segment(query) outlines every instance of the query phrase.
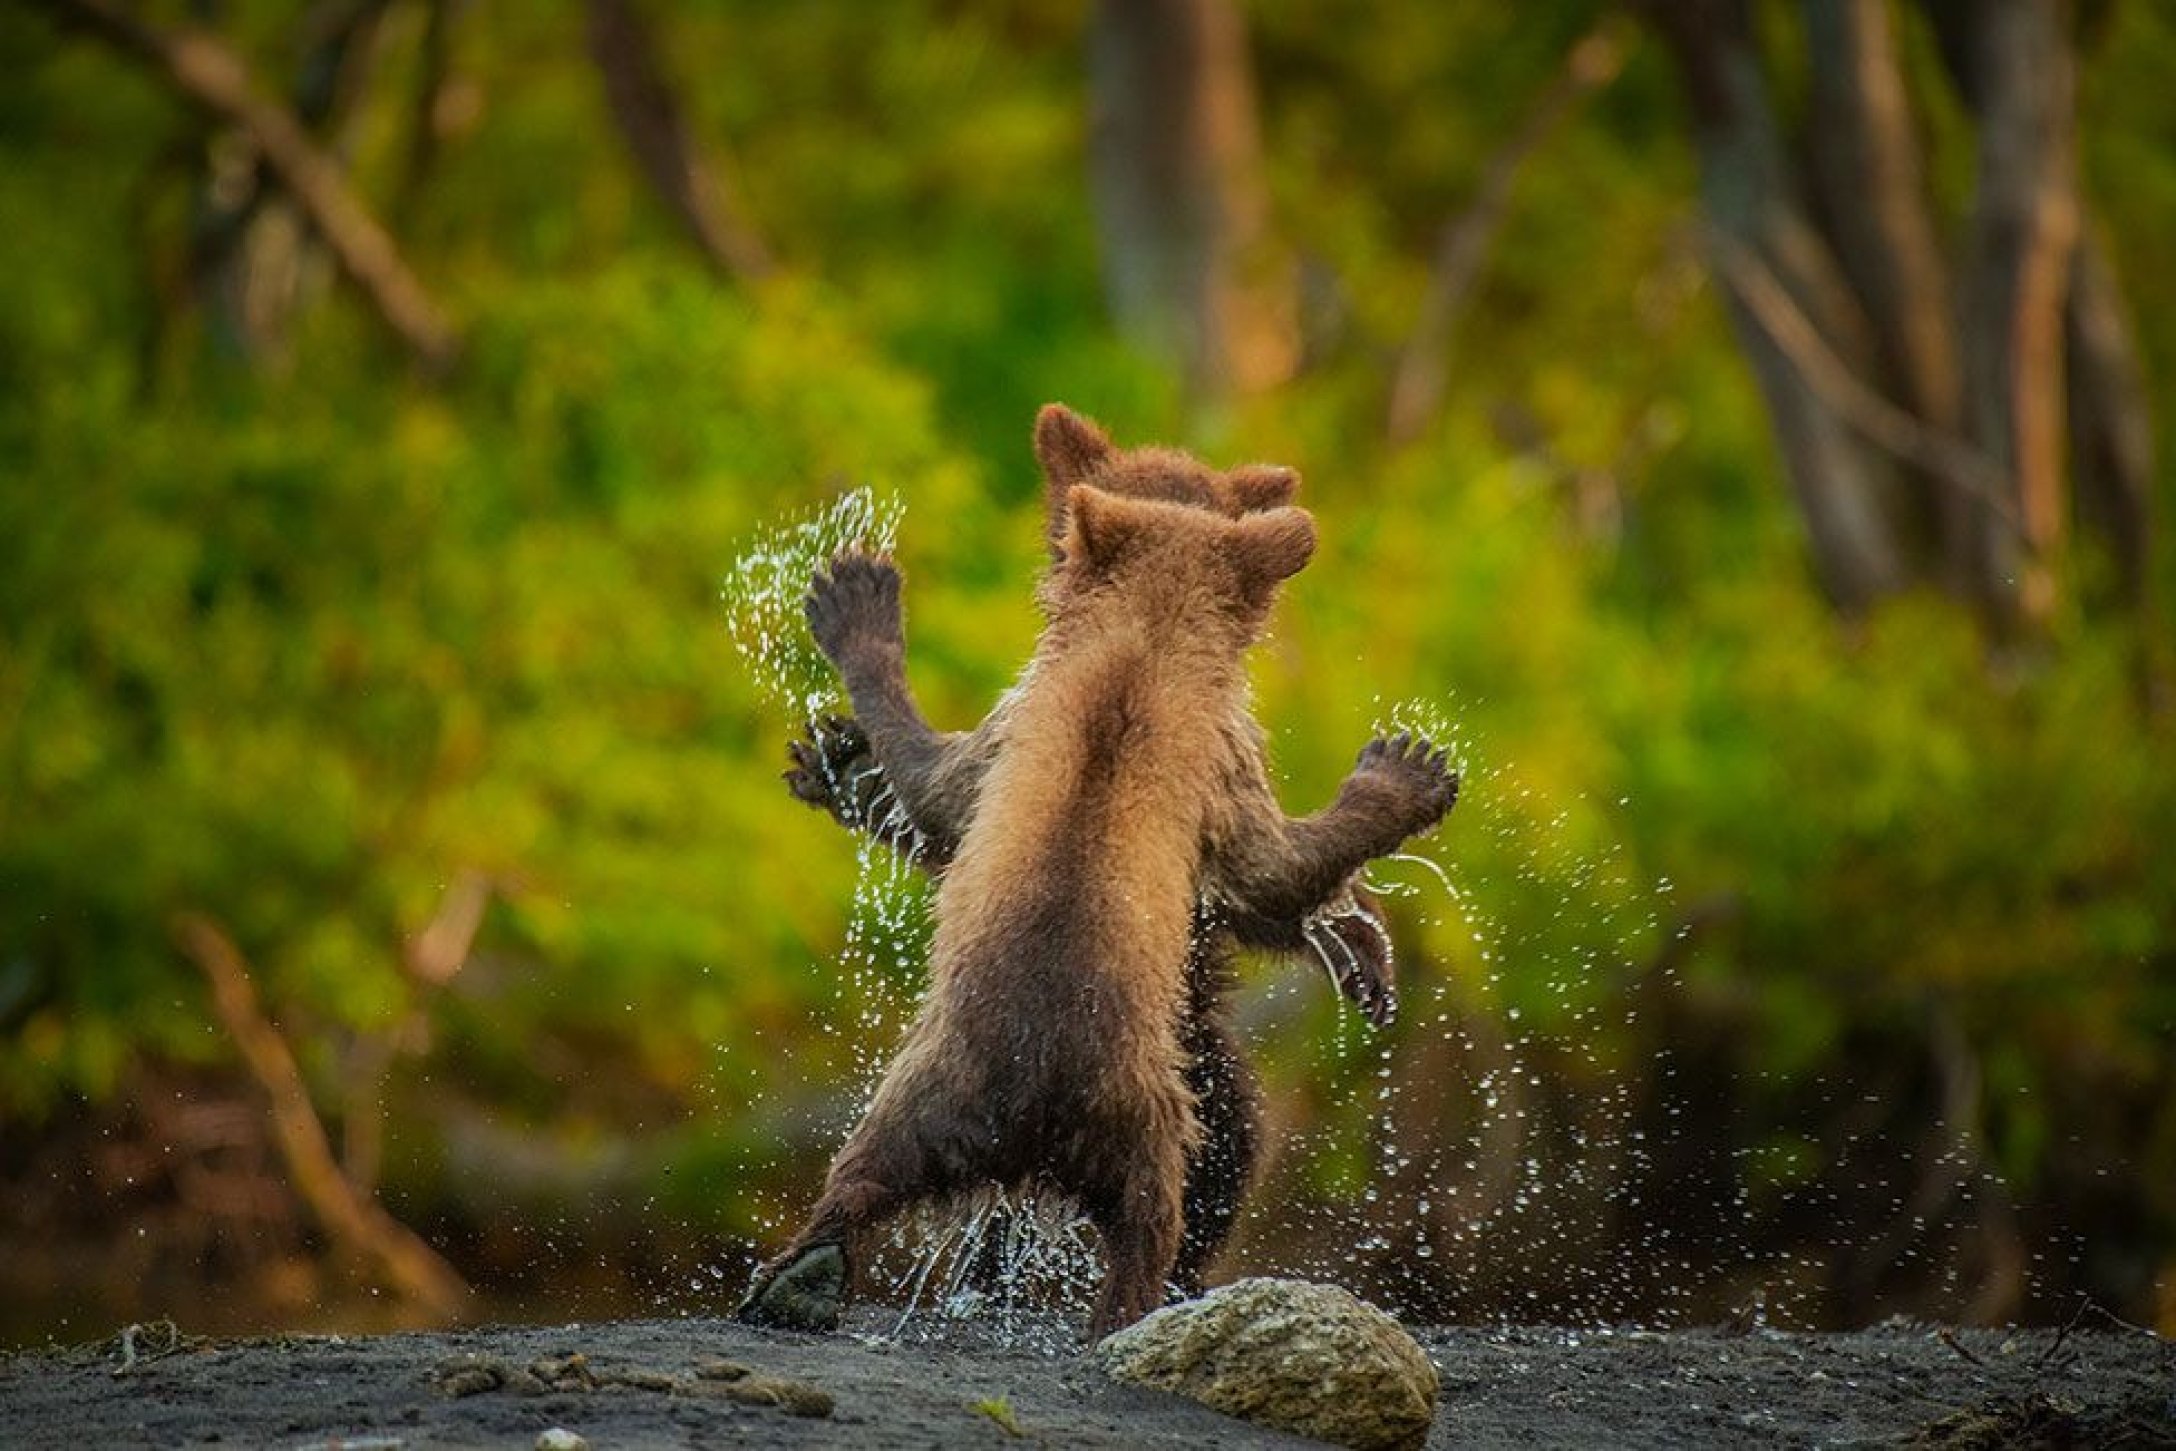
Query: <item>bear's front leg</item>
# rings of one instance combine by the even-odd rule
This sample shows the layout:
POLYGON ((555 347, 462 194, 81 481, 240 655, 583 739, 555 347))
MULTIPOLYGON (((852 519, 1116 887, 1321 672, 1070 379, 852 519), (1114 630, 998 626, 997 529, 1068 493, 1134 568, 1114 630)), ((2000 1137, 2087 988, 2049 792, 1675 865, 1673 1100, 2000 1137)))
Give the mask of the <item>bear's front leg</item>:
POLYGON ((1443 752, 1424 739, 1403 733, 1369 742, 1329 808, 1296 822, 1283 817, 1266 797, 1230 822, 1230 838, 1218 852, 1217 887, 1240 921, 1249 918, 1265 923, 1299 922, 1342 899, 1352 879, 1370 860, 1396 852, 1407 840, 1438 823, 1456 801, 1458 781, 1443 752))
POLYGON ((930 733, 929 753, 934 765, 910 809, 858 722, 848 717, 829 714, 810 721, 804 738, 787 743, 791 766, 782 775, 791 795, 808 805, 827 812, 844 827, 870 835, 925 871, 938 874, 953 860, 967 825, 989 754, 981 733, 930 733))
MULTIPOLYGON (((900 812, 897 823, 921 832, 929 839, 956 838, 954 812, 948 810, 944 787, 958 738, 935 733, 922 716, 905 679, 901 576, 889 559, 856 550, 841 554, 813 580, 805 604, 806 617, 818 647, 839 671, 873 764, 881 769, 882 781, 864 781, 871 794, 853 804, 862 816, 852 824, 874 827, 892 820, 891 807, 900 812)), ((791 772, 787 784, 805 800, 811 799, 791 772)), ((806 764, 797 756, 796 767, 825 764, 823 756, 806 764)), ((948 857, 951 841, 945 841, 942 855, 948 857)))
POLYGON ((790 793, 805 804, 827 812, 842 825, 859 830, 871 821, 870 805, 882 785, 881 770, 859 725, 852 718, 833 714, 816 717, 805 726, 803 738, 789 741, 787 748, 791 766, 782 775, 790 793))

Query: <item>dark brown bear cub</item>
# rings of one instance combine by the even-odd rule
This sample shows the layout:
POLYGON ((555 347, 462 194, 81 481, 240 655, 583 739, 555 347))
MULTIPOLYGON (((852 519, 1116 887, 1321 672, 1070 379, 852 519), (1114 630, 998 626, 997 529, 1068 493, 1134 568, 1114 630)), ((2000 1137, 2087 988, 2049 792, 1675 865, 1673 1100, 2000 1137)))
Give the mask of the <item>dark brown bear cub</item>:
MULTIPOLYGON (((1315 542, 1310 517, 1287 507, 1232 520, 1184 505, 1120 498, 1084 486, 1073 490, 1060 563, 1046 582, 1047 627, 1013 706, 1013 720, 937 898, 929 994, 865 1116, 838 1155, 806 1227, 758 1277, 740 1313, 750 1321, 812 1329, 834 1327, 869 1229, 911 1204, 988 1186, 1047 1185, 1073 1198, 1101 1234, 1108 1266, 1091 1327, 1100 1336, 1158 1305, 1179 1247, 1186 1155, 1199 1133, 1179 1036, 1193 907, 1220 863, 1237 869, 1274 909, 1323 891, 1442 815, 1452 789, 1440 759, 1409 743, 1376 743, 1330 809, 1301 823, 1269 818, 1231 797, 1248 764, 1227 722, 1243 718, 1243 654, 1262 629, 1278 584, 1305 565, 1315 542)), ((886 562, 850 555, 816 586, 809 607, 818 642, 850 682, 885 668, 898 640, 898 575, 886 562)))

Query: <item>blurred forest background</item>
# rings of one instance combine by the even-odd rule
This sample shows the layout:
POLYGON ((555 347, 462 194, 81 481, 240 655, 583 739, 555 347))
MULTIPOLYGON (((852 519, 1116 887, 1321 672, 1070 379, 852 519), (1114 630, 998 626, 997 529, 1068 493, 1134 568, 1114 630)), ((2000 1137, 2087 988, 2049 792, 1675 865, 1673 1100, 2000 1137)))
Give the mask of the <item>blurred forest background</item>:
POLYGON ((842 834, 780 788, 788 720, 733 652, 719 587, 748 540, 859 482, 900 494, 916 683, 941 724, 977 718, 1028 653, 1040 536, 1030 419, 1061 398, 1135 442, 1299 466, 1326 544, 1288 593, 1255 675, 1289 810, 1321 804, 1390 701, 1433 699, 1460 734, 1466 798, 1432 845, 1459 897, 1395 902, 1407 1013, 1376 1041, 1300 963, 1255 967, 1241 1005, 1284 1150, 1227 1265, 1328 1273, 1418 1316, 1706 1321, 1763 1305, 1775 1324, 2068 1319, 2082 1300, 2176 1330, 2176 781, 2167 632, 2176 328, 2176 9, 2147 0, 1653 0, 1646 4, 1316 0, 289 0, 0 0, 0 1339, 83 1338, 159 1313, 197 1330, 723 1309, 757 1245, 809 1198, 916 968, 841 969, 856 869, 842 834))

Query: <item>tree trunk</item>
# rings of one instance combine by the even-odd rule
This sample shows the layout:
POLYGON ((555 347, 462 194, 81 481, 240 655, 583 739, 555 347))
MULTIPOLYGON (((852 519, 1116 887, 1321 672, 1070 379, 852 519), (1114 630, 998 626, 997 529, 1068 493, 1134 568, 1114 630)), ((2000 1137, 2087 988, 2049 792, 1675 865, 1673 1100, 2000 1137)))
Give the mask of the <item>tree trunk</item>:
POLYGON ((404 161, 388 211, 397 226, 410 218, 437 163, 443 127, 441 117, 451 59, 455 0, 423 0, 425 15, 409 102, 408 136, 404 161))
MULTIPOLYGON (((1899 65, 1890 0, 1806 0, 1804 11, 1810 73, 1808 152, 1824 230, 1873 330, 1880 368, 1875 383, 1936 433, 1955 434, 1960 426, 1960 379, 1950 309, 1950 285, 1940 247, 1915 119, 1899 65)), ((1970 499, 1937 479, 1922 477, 1917 512, 1944 541, 1944 556, 1961 559, 1971 513, 1970 499)))
POLYGON ((1976 607, 1997 639, 2041 633, 2054 613, 2067 516, 2065 384, 2075 407, 2082 514, 2106 523, 2127 593, 2144 589, 2145 397, 2112 286, 2089 258, 2076 264, 2075 55, 2070 0, 1921 0, 1975 127, 1977 180, 1954 267, 1945 269, 1922 149, 1900 63, 1891 0, 1803 0, 1808 73, 1804 177, 1795 175, 1767 85, 1751 0, 1638 0, 1677 58, 1692 110, 1705 210, 1747 353, 1762 387, 1824 582, 1847 613, 1929 572, 1976 607), (1934 520, 1940 551, 1914 547, 1909 523, 1934 520), (1844 424, 1884 455, 1871 460, 1836 432, 1844 424))
MULTIPOLYGON (((1692 107, 1704 210, 1721 244, 1748 254, 1779 283, 1798 313, 1810 320, 1828 349, 1861 376, 1873 371, 1873 332, 1806 210, 1766 86, 1746 0, 1646 0, 1645 11, 1677 62, 1692 107)), ((1846 615, 1856 615, 1909 582, 1906 562, 1894 519, 1899 489, 1897 466, 1848 427, 1735 291, 1729 300, 1733 322, 1764 399, 1807 531, 1817 575, 1830 598, 1846 615)))
POLYGON ((2157 619, 2151 603, 2154 446, 2151 400, 2131 327, 2104 243, 2087 227, 2074 253, 2065 317, 2065 348, 2072 468, 2079 524, 2100 536, 2110 562, 2119 599, 2149 626, 2157 619))
POLYGON ((2063 0, 1975 0, 1936 8, 1954 30, 1948 48, 1959 64, 1964 93, 1978 120, 1978 173, 1968 222, 1959 311, 1967 434, 2009 479, 2022 533, 2007 528, 1985 508, 1974 509, 1975 565, 1981 600, 1998 635, 2033 633, 2046 626, 2057 602, 2054 563, 2065 533, 2064 446, 2064 321, 2076 232, 2074 64, 2067 3, 2063 0))
POLYGON ((1233 0, 1098 0, 1088 37, 1091 108, 1090 158, 1110 301, 1121 328, 1146 348, 1180 367, 1199 396, 1258 389, 1288 378, 1298 358, 1294 269, 1271 243, 1253 86, 1242 21, 1233 0))

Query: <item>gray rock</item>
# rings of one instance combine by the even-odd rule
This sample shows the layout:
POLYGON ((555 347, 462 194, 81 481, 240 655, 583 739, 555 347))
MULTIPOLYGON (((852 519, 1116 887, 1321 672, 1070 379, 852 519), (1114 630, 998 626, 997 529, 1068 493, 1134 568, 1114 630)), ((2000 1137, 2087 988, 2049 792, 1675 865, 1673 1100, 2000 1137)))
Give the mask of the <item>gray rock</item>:
POLYGON ((1094 1354, 1106 1371, 1118 1379, 1187 1396, 1226 1414, 1363 1451, 1405 1451, 1422 1446, 1434 1417, 1438 1374, 1420 1347, 1390 1316, 1337 1287, 1258 1277, 1240 1281, 1192 1301, 1164 1308, 1099 1343, 1094 1354))

